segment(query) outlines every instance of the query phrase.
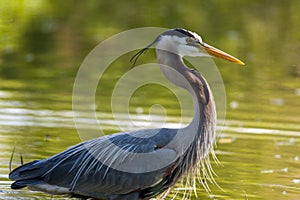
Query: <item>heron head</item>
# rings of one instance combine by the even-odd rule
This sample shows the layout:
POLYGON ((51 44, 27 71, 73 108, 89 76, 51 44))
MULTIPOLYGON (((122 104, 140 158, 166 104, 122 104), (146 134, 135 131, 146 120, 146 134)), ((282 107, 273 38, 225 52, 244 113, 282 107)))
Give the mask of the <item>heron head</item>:
POLYGON ((181 56, 211 56, 221 58, 229 61, 234 63, 244 65, 244 63, 238 59, 222 51, 203 42, 201 37, 196 33, 184 29, 180 29, 172 29, 165 32, 160 35, 156 40, 156 48, 159 49, 169 51, 173 53, 177 54, 181 56))
POLYGON ((177 28, 175 29, 171 29, 161 34, 150 44, 138 52, 132 57, 130 61, 133 62, 132 68, 134 66, 140 55, 144 53, 156 43, 156 50, 163 50, 171 52, 178 55, 182 57, 185 56, 211 56, 221 58, 237 64, 244 65, 244 63, 238 59, 218 49, 203 42, 201 37, 198 34, 184 29, 177 28))

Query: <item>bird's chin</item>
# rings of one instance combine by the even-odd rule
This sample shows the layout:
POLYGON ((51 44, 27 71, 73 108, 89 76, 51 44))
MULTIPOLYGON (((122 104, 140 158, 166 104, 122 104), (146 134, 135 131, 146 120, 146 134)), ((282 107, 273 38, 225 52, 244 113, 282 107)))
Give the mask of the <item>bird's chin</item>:
POLYGON ((212 56, 206 53, 198 52, 196 52, 192 54, 187 55, 190 57, 212 57, 212 56))

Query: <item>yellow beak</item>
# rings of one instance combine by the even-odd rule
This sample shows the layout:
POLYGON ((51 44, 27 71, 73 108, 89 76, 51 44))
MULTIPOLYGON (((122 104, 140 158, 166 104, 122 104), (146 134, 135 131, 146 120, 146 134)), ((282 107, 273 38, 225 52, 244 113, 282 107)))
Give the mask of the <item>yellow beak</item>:
POLYGON ((201 46, 201 48, 205 50, 209 55, 220 58, 224 59, 237 64, 244 65, 245 65, 242 61, 222 51, 216 48, 205 43, 202 43, 201 46))

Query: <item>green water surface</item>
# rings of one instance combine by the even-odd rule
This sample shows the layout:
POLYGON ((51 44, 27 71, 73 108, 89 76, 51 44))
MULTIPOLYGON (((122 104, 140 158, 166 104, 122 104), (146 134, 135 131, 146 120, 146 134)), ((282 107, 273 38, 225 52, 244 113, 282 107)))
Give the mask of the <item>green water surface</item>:
MULTIPOLYGON (((2 0, 0 6, 0 199, 60 199, 58 197, 27 190, 10 190, 11 182, 8 178, 10 157, 14 148, 15 152, 11 167, 20 166, 20 154, 25 162, 48 157, 82 141, 74 125, 72 109, 72 90, 77 71, 84 59, 93 48, 106 38, 128 29, 148 26, 169 28, 180 27, 190 29, 200 34, 206 42, 228 52, 244 61, 247 66, 240 66, 224 61, 215 59, 224 82, 227 104, 225 124, 221 126, 216 147, 216 154, 221 164, 214 163, 215 179, 219 186, 209 184, 211 192, 207 193, 199 183, 196 192, 191 191, 191 199, 282 199, 295 200, 300 198, 300 26, 300 2, 296 0, 278 1, 261 0, 237 1, 233 0, 217 1, 185 1, 177 2, 168 0, 160 1, 49 1, 21 0, 16 1, 2 0)), ((130 101, 130 112, 137 123, 136 127, 127 127, 128 123, 126 119, 119 121, 123 129, 144 127, 149 121, 149 108, 155 104, 163 105, 168 115, 167 122, 175 127, 180 119, 180 109, 174 95, 165 88, 154 85, 147 85, 138 89, 130 101)), ((110 98, 115 84, 122 75, 131 69, 129 61, 134 52, 122 56, 113 63, 102 78, 96 94, 96 108, 98 118, 107 134, 120 131, 111 112, 110 98)), ((82 117, 81 125, 93 135, 96 124, 89 124, 89 118, 82 117)), ((140 59, 140 63, 155 62, 155 52, 151 50, 140 59)), ((167 199, 172 199, 174 193, 178 193, 176 199, 183 199, 182 185, 178 185, 167 199)), ((159 127, 162 113, 154 110, 153 127, 159 127)), ((192 115, 183 117, 183 121, 188 124, 192 115)), ((124 113, 115 113, 122 118, 124 113)))

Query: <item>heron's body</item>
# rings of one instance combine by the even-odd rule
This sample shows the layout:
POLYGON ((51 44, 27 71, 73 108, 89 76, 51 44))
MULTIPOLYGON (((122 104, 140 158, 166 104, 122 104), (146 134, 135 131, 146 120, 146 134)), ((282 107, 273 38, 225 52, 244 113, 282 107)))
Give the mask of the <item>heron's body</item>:
MULTIPOLYGON (((105 137, 102 137, 87 141, 74 146, 61 153, 47 159, 33 162, 26 164, 11 173, 10 178, 17 181, 11 186, 15 189, 26 186, 33 190, 41 190, 53 194, 71 194, 102 199, 140 199, 140 196, 147 195, 142 192, 149 193, 148 189, 163 181, 167 169, 162 169, 154 172, 142 173, 129 173, 116 170, 104 165, 97 159, 92 156, 91 152, 97 152, 98 156, 109 157, 113 159, 119 159, 114 162, 119 162, 121 158, 115 157, 116 152, 114 150, 111 141, 118 146, 125 144, 128 146, 128 151, 143 152, 148 152, 155 151, 155 145, 165 146, 167 141, 174 135, 175 131, 170 129, 151 129, 148 133, 160 131, 154 138, 138 139, 134 141, 126 142, 133 137, 125 133, 120 133, 105 137), (162 134, 169 133, 169 139, 162 134)), ((136 163, 131 158, 122 160, 122 164, 136 163)), ((174 151, 170 149, 166 149, 164 153, 170 155, 175 155, 174 151)), ((134 135, 139 135, 142 131, 137 131, 134 135)))
POLYGON ((154 129, 140 130, 128 133, 124 132, 98 138, 81 143, 70 148, 63 152, 44 160, 34 161, 21 166, 12 171, 9 178, 15 181, 12 185, 13 190, 25 187, 30 189, 43 191, 53 194, 69 194, 74 196, 89 197, 98 199, 121 200, 125 199, 136 200, 149 199, 158 195, 174 185, 180 177, 196 167, 202 159, 206 159, 208 152, 212 150, 215 134, 216 116, 213 96, 206 81, 199 73, 186 67, 181 58, 185 55, 199 56, 195 50, 194 46, 178 47, 184 44, 174 43, 174 37, 179 37, 178 42, 183 43, 187 36, 202 44, 201 38, 197 35, 182 29, 173 29, 162 34, 156 40, 156 51, 161 70, 169 81, 189 91, 193 97, 194 107, 194 117, 192 121, 187 127, 180 129, 154 129))

